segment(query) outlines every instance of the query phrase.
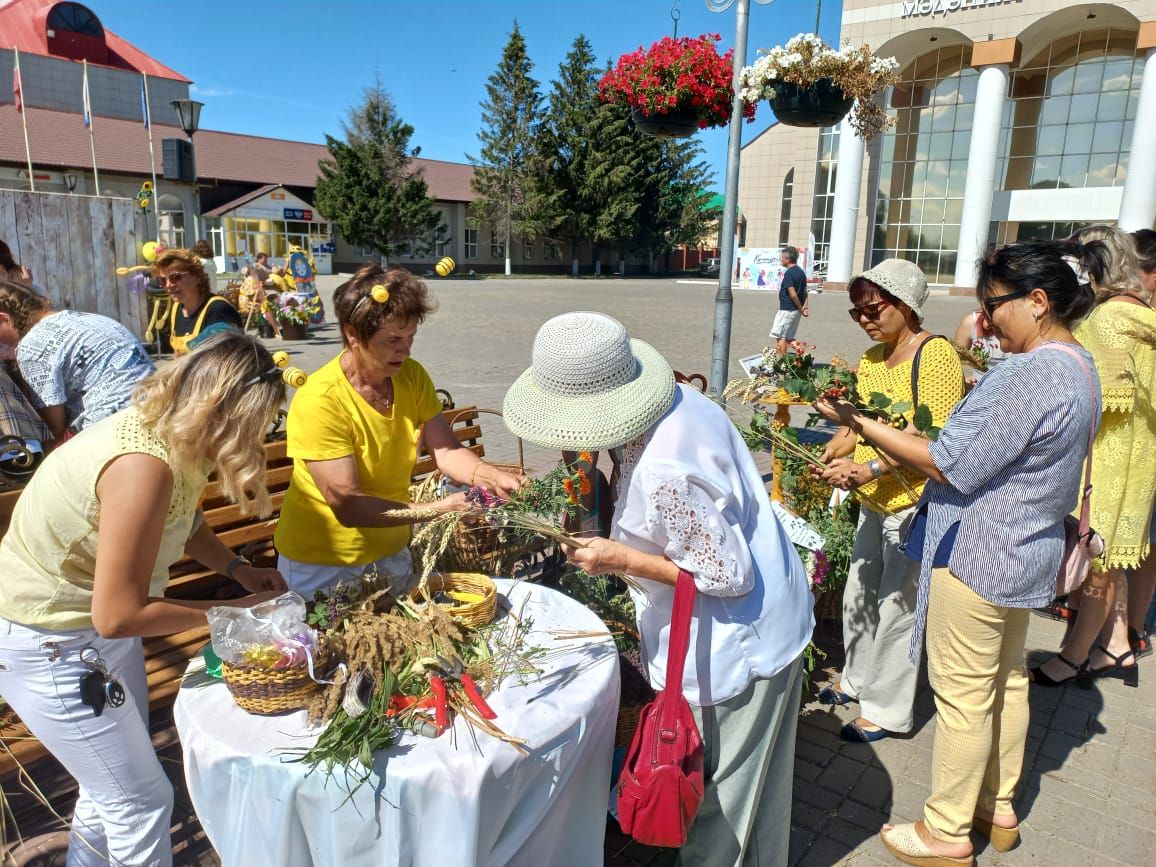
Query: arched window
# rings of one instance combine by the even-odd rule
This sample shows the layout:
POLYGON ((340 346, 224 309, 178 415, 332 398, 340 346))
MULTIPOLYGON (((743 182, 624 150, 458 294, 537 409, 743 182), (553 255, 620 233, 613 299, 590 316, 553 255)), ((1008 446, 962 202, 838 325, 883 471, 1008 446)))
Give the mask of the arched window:
POLYGON ((783 181, 779 238, 779 246, 789 245, 790 231, 790 222, 792 206, 793 190, 794 168, 792 167, 787 173, 783 181))
POLYGON ((72 2, 63 2, 57 4, 52 8, 47 17, 46 25, 49 30, 80 34, 103 39, 104 33, 102 24, 93 12, 83 5, 72 2))
POLYGON ((919 265, 931 283, 950 283, 954 278, 978 72, 965 64, 971 54, 965 45, 936 49, 914 60, 901 74, 901 80, 887 95, 888 114, 897 121, 881 138, 880 164, 874 221, 872 264, 892 256, 907 259, 919 265))
POLYGON ((1007 190, 1100 187, 1122 186, 1126 172, 1134 119, 1138 105, 1143 59, 1136 54, 1136 31, 1100 29, 1059 37, 1012 73, 1010 99, 1004 115, 1000 152, 1004 157, 998 176, 1007 190))
POLYGON ((184 206, 179 198, 170 194, 162 194, 157 198, 158 240, 165 245, 171 247, 185 247, 185 223, 184 206))

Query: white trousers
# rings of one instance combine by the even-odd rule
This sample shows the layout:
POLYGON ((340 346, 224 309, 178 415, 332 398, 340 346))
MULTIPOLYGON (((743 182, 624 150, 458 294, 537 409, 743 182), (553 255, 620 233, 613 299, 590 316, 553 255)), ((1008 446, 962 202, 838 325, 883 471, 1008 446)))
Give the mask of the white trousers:
POLYGON ((55 633, 33 629, 0 618, 0 693, 30 730, 79 783, 79 795, 74 811, 67 861, 69 867, 108 865, 172 865, 170 833, 173 790, 155 754, 148 727, 148 693, 141 639, 102 639, 93 629, 55 633), (80 699, 80 680, 92 670, 79 659, 84 648, 96 649, 111 675, 123 686, 127 697, 119 709, 106 704, 100 717, 80 699))
POLYGON ((885 517, 863 506, 856 535, 842 607, 845 649, 845 663, 840 679, 842 691, 859 699, 862 717, 889 731, 903 733, 911 731, 918 669, 908 658, 920 564, 905 557, 899 547, 915 510, 911 508, 885 517))
MULTIPOLYGON (((279 554, 277 567, 286 581, 289 589, 300 594, 309 601, 317 590, 329 591, 340 581, 348 583, 358 578, 372 566, 382 573, 397 578, 411 578, 413 571, 413 563, 411 553, 407 546, 397 553, 363 565, 333 566, 313 564, 295 560, 279 554)), ((403 591, 410 589, 404 583, 394 588, 403 591)))

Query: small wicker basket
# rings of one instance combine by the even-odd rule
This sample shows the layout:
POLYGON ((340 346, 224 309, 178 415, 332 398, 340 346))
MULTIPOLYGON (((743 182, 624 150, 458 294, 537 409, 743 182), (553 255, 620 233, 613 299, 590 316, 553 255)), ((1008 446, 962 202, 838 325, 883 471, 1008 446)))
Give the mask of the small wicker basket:
MULTIPOLYGON (((323 687, 313 679, 307 666, 278 669, 231 663, 222 661, 222 676, 237 705, 250 714, 269 716, 281 715, 304 709, 312 696, 323 687)), ((323 645, 314 657, 314 672, 324 668, 325 650, 323 645)))
MULTIPOLYGON (((479 602, 459 602, 453 605, 443 605, 453 619, 465 626, 473 628, 484 626, 493 621, 497 608, 497 590, 492 578, 480 573, 452 572, 432 574, 425 585, 425 590, 431 597, 438 592, 450 592, 457 591, 482 596, 479 602)), ((417 592, 420 599, 422 593, 420 589, 417 592)))

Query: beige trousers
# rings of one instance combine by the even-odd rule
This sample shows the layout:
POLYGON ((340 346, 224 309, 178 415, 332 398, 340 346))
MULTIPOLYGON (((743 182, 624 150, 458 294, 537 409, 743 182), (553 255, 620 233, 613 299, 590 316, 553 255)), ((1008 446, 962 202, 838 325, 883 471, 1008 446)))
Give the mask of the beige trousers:
POLYGON ((1021 773, 1029 720, 1028 681, 1024 667, 1024 652, 1030 611, 993 605, 975 593, 945 567, 932 570, 926 631, 928 671, 937 709, 937 726, 933 754, 932 793, 925 805, 924 819, 933 836, 948 842, 966 842, 977 807, 998 814, 1013 814, 1012 802, 1021 773))
POLYGON ((911 508, 885 517, 865 507, 861 511, 843 603, 845 662, 839 681, 843 691, 859 700, 861 717, 889 731, 903 733, 912 729, 918 667, 910 662, 908 655, 913 626, 919 563, 906 558, 899 548, 915 509, 911 508))

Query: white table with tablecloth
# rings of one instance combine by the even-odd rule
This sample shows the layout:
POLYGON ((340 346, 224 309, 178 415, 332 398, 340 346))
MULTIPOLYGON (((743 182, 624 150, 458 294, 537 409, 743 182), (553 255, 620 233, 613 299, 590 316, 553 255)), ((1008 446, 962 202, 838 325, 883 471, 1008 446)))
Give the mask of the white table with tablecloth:
POLYGON ((539 664, 543 675, 523 682, 510 677, 487 699, 505 733, 526 739, 529 756, 479 732, 476 744, 464 719, 436 740, 406 733, 395 747, 377 753, 371 778, 350 795, 343 768, 330 776, 293 761, 292 751, 310 747, 318 732, 307 730, 304 711, 277 717, 250 716, 235 705, 224 683, 205 675, 200 655, 190 663, 173 712, 182 745, 187 783, 196 814, 225 867, 401 865, 534 865, 587 867, 601 863, 619 691, 617 655, 603 624, 591 611, 560 593, 532 584, 499 579, 500 608, 533 620, 527 643, 550 650, 539 664), (603 636, 559 639, 561 632, 600 631, 603 636))

